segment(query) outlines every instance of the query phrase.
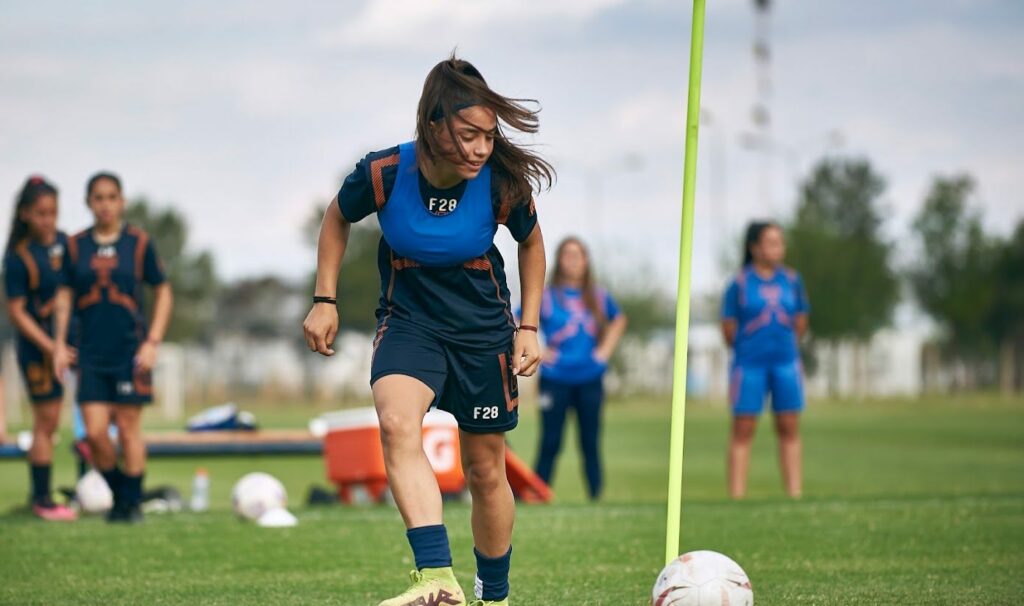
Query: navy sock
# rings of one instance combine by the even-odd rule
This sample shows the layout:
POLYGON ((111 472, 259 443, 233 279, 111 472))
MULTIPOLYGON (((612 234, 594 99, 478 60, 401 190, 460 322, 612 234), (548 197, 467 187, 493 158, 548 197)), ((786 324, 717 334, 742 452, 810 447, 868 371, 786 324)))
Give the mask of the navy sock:
POLYGON ((30 473, 32 489, 32 499, 34 503, 38 503, 50 496, 51 490, 51 474, 52 464, 47 464, 39 465, 30 463, 30 473))
POLYGON ((505 599, 509 593, 509 574, 512 549, 510 545, 508 552, 496 558, 487 558, 474 547, 474 553, 477 564, 477 571, 475 593, 477 598, 488 601, 497 601, 505 599))
POLYGON ((119 504, 122 500, 122 494, 124 489, 123 484, 124 475, 119 468, 115 465, 111 470, 98 470, 109 486, 113 496, 115 506, 119 504))
POLYGON ((451 567, 452 561, 448 537, 444 524, 414 528, 407 530, 407 537, 413 552, 417 569, 451 567))
POLYGON ((122 478, 124 503, 126 507, 135 507, 141 505, 142 495, 142 490, 143 474, 132 476, 123 473, 122 478))

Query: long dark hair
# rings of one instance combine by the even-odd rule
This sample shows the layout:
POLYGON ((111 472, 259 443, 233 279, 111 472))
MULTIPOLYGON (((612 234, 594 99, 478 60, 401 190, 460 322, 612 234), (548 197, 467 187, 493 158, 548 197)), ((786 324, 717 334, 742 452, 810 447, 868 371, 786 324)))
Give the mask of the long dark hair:
POLYGON ((440 62, 427 74, 417 111, 416 129, 417 135, 417 152, 421 159, 435 161, 442 153, 443 148, 437 135, 431 127, 431 123, 442 119, 455 147, 456 154, 463 162, 468 160, 454 131, 453 118, 462 109, 476 105, 484 106, 494 111, 499 121, 492 154, 489 161, 498 179, 498 185, 502 200, 514 205, 528 204, 532 200, 533 192, 550 188, 556 175, 554 168, 543 158, 519 145, 513 144, 502 131, 502 123, 519 132, 531 134, 538 132, 538 109, 532 111, 525 104, 537 104, 536 100, 507 98, 491 90, 478 69, 468 62, 457 58, 454 51, 449 59, 440 62))
POLYGON ((98 182, 105 179, 110 181, 115 184, 119 192, 122 192, 122 184, 120 179, 117 175, 110 172, 101 171, 95 174, 88 180, 86 188, 86 202, 87 204, 95 186, 98 182))
POLYGON ((6 251, 10 252, 22 240, 29 235, 29 226, 21 217, 22 212, 33 206, 39 198, 45 195, 58 196, 58 189, 37 174, 28 178, 16 199, 11 225, 7 242, 6 251))
POLYGON ((750 265, 753 261, 753 256, 751 251, 751 247, 758 244, 764 231, 770 228, 780 228, 777 223, 770 221, 753 221, 748 226, 744 243, 743 256, 743 267, 750 265))
POLYGON ((581 291, 584 305, 597 322, 600 336, 609 322, 603 305, 599 298, 593 275, 590 252, 581 239, 575 236, 568 236, 561 241, 556 249, 555 260, 555 267, 550 280, 550 286, 555 287, 561 287, 565 285, 566 280, 561 262, 562 253, 567 246, 574 244, 580 248, 586 261, 586 269, 583 277, 581 291))

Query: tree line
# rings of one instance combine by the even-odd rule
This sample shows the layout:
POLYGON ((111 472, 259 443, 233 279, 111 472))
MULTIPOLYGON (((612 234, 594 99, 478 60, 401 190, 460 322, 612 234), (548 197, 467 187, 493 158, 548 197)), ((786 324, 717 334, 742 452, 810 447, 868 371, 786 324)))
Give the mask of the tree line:
MULTIPOLYGON (((1024 218, 1005 236, 987 232, 976 200, 977 183, 967 174, 934 177, 908 232, 899 242, 885 234, 886 180, 867 159, 831 157, 820 160, 799 185, 794 216, 780 222, 787 233, 788 263, 801 272, 813 306, 810 322, 812 344, 867 343, 879 330, 891 326, 896 305, 909 298, 934 322, 937 332, 934 347, 944 362, 967 368, 962 388, 1001 386, 1005 390, 1020 389, 1024 341, 1024 218), (897 252, 909 253, 910 262, 898 261, 897 252)), ((220 331, 293 340, 302 347, 298 324, 306 308, 287 304, 313 289, 315 276, 312 269, 301 282, 266 276, 225 283, 218 277, 213 253, 189 246, 187 219, 171 205, 157 206, 144 197, 130 202, 127 219, 148 231, 155 240, 176 295, 175 317, 168 338, 179 342, 208 342, 220 331)), ((338 292, 342 328, 372 333, 379 290, 376 256, 380 230, 371 220, 353 225, 338 292)), ((643 338, 672 324, 672 305, 633 280, 615 294, 631 319, 631 332, 643 338)), ((314 204, 303 230, 308 245, 314 247, 325 202, 314 204)), ((4 338, 12 335, 7 322, 0 325, 4 338)))

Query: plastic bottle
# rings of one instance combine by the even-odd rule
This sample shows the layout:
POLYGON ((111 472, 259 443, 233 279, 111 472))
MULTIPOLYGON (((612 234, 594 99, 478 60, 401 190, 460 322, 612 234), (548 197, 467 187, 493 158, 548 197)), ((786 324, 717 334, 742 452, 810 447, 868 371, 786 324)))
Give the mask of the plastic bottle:
POLYGON ((209 491, 210 483, 209 476, 205 468, 198 468, 194 476, 190 504, 190 510, 197 512, 207 511, 209 507, 209 491))

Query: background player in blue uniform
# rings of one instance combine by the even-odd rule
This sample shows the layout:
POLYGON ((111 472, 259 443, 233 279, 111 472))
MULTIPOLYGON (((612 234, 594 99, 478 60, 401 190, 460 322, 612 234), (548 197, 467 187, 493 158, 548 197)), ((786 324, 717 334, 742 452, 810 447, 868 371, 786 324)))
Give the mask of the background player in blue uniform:
POLYGON ((303 326, 310 349, 329 356, 338 325, 338 312, 333 300, 351 223, 376 212, 383 232, 377 256, 382 285, 371 377, 390 487, 404 520, 417 567, 411 588, 381 606, 416 604, 465 604, 464 594, 454 576, 439 488, 422 445, 422 418, 433 404, 454 414, 459 424, 463 467, 473 499, 472 526, 477 566, 476 592, 481 604, 507 604, 514 499, 506 477, 504 432, 516 427, 518 417, 517 375, 533 375, 541 356, 536 331, 545 270, 543 241, 533 205, 533 191, 552 181, 553 170, 543 159, 511 143, 502 132, 503 125, 525 133, 537 132, 537 113, 490 90, 476 67, 454 57, 435 66, 426 78, 417 113, 416 141, 367 155, 348 177, 324 217, 319 238, 316 298, 303 326), (515 327, 502 257, 492 242, 498 225, 503 223, 518 243, 524 325, 515 327))
POLYGON ((31 484, 31 503, 34 514, 45 520, 73 520, 77 516, 69 508, 54 503, 51 494, 53 435, 57 431, 63 392, 61 384, 55 379, 52 360, 54 350, 53 317, 57 289, 65 283, 67 235, 57 230, 58 194, 56 188, 41 177, 35 176, 28 179, 17 198, 4 260, 4 274, 8 314, 17 332, 17 358, 33 407, 33 440, 28 455, 31 484))
POLYGON ((124 222, 124 201, 120 180, 113 174, 101 173, 91 177, 87 187, 87 203, 95 218, 93 226, 69 239, 68 286, 59 292, 56 332, 57 344, 54 363, 59 377, 68 365, 66 338, 72 304, 79 320, 78 351, 79 381, 78 396, 95 465, 109 484, 114 495, 114 506, 107 518, 111 521, 139 521, 146 452, 141 431, 142 406, 152 401, 151 371, 155 363, 158 346, 165 334, 172 310, 172 293, 152 242, 144 231, 124 222), (152 325, 147 332, 143 306, 143 287, 146 283, 154 288, 154 304, 152 325), (124 463, 123 471, 117 464, 117 453, 107 431, 112 420, 116 422, 124 463))
POLYGON ((540 370, 540 405, 542 428, 536 472, 544 481, 550 483, 557 456, 561 447, 565 420, 568 411, 574 408, 579 426, 579 437, 590 499, 596 500, 600 495, 603 484, 599 443, 601 428, 601 411, 604 397, 603 378, 608 362, 625 330, 627 321, 608 292, 594 285, 588 251, 579 239, 571 237, 562 241, 557 249, 555 267, 550 284, 544 291, 540 316, 547 347, 540 370))
POLYGON ((799 497, 801 493, 801 443, 799 435, 799 414, 804 406, 803 374, 798 344, 807 329, 809 305, 802 281, 796 272, 782 265, 785 255, 785 244, 781 228, 774 223, 754 222, 748 228, 745 240, 743 267, 728 287, 723 300, 722 327, 725 339, 733 347, 734 355, 730 378, 730 396, 733 413, 733 423, 729 453, 729 488, 732 498, 741 498, 745 494, 750 453, 758 416, 762 410, 766 396, 770 393, 779 443, 780 462, 785 488, 790 496, 799 497))

